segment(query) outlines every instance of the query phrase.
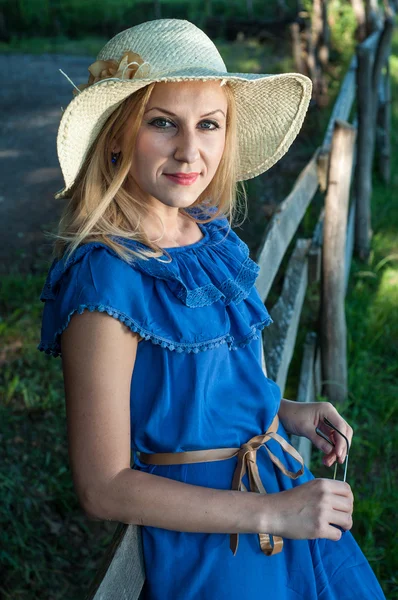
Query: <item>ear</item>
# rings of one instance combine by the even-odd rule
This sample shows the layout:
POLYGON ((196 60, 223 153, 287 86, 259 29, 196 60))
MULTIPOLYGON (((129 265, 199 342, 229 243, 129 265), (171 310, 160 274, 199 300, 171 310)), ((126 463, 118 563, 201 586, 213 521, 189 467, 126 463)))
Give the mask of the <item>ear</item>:
POLYGON ((121 147, 120 143, 116 140, 113 140, 112 144, 111 145, 111 152, 117 154, 121 152, 121 147))

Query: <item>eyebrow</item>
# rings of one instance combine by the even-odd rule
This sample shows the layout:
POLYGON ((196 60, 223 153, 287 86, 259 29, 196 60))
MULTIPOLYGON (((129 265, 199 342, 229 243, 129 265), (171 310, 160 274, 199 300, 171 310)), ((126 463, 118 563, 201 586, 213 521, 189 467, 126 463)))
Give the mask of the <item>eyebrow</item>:
MULTIPOLYGON (((145 114, 153 110, 158 110, 167 114, 171 116, 176 117, 177 115, 163 108, 159 107, 152 107, 146 111, 145 110, 145 114)), ((221 112, 224 116, 225 118, 225 113, 221 109, 217 109, 215 110, 200 116, 202 117, 199 118, 203 118, 214 114, 218 112, 221 112)))

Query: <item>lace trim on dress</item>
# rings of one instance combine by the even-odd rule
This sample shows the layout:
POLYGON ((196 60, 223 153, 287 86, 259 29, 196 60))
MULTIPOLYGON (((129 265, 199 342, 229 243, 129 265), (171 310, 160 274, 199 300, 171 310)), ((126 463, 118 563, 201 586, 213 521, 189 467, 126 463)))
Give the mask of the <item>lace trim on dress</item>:
POLYGON ((62 355, 60 345, 58 340, 61 334, 67 327, 74 313, 82 314, 86 310, 104 312, 124 323, 132 332, 138 332, 144 340, 149 340, 154 344, 178 353, 197 353, 221 346, 221 345, 227 343, 230 350, 236 350, 244 347, 251 341, 260 337, 262 329, 271 323, 272 319, 268 316, 264 321, 260 322, 253 326, 251 332, 244 338, 237 341, 232 335, 225 335, 218 338, 208 340, 204 342, 194 343, 180 342, 172 341, 154 334, 144 328, 130 317, 110 307, 100 304, 94 305, 80 305, 69 314, 65 322, 56 332, 56 340, 53 342, 40 342, 37 349, 47 354, 57 357, 62 355))

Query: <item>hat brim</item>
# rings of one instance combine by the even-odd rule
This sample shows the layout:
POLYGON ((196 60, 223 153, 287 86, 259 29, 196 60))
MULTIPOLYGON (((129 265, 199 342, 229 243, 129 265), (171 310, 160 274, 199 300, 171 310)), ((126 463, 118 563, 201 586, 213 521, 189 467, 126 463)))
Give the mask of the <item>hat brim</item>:
POLYGON ((301 129, 311 99, 312 83, 308 77, 298 73, 288 73, 272 75, 239 73, 223 73, 197 68, 191 74, 188 70, 171 72, 164 76, 126 80, 105 79, 87 88, 74 98, 65 110, 60 123, 57 139, 57 152, 65 182, 65 188, 58 193, 56 197, 64 197, 71 188, 90 149, 108 118, 117 107, 129 96, 140 89, 154 82, 174 82, 196 80, 216 80, 225 79, 233 89, 236 101, 240 165, 237 181, 248 180, 268 170, 286 153, 301 129))

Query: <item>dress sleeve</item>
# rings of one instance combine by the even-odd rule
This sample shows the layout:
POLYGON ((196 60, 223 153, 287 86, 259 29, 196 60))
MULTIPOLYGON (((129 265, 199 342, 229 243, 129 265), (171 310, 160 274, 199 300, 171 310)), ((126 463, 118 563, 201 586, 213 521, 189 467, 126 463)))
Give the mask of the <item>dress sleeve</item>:
POLYGON ((60 335, 67 327, 74 313, 81 313, 85 310, 104 312, 124 323, 131 331, 139 333, 141 340, 146 333, 145 328, 139 323, 145 323, 146 315, 143 299, 142 279, 137 272, 134 278, 134 270, 109 247, 99 243, 88 243, 78 249, 67 264, 60 260, 53 260, 39 299, 45 303, 42 317, 41 338, 37 349, 55 357, 61 356, 60 335), (132 317, 132 306, 135 318, 132 317))

